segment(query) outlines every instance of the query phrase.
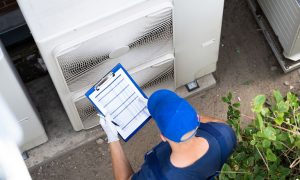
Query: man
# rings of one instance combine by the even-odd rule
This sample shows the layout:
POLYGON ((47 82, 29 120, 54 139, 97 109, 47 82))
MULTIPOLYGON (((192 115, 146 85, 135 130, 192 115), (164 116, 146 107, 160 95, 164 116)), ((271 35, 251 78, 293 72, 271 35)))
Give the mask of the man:
POLYGON ((139 179, 151 179, 190 180, 209 179, 217 175, 223 165, 232 152, 236 144, 236 138, 232 129, 222 121, 213 118, 202 116, 199 117, 193 107, 184 99, 178 96, 174 92, 167 90, 159 90, 152 94, 148 101, 148 108, 151 115, 160 130, 162 142, 155 147, 145 155, 145 161, 138 173, 134 173, 128 160, 124 153, 118 138, 117 132, 111 122, 109 114, 105 119, 100 119, 100 123, 107 135, 111 156, 114 176, 116 180, 139 179))

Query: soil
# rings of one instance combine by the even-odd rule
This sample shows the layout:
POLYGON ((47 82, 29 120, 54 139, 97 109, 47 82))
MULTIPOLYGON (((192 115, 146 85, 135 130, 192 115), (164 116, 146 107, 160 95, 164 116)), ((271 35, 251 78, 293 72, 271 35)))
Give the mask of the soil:
MULTIPOLYGON (((226 0, 225 3, 219 59, 217 69, 214 74, 217 80, 217 84, 215 88, 209 90, 203 94, 196 95, 188 99, 199 113, 212 116, 223 119, 226 119, 226 105, 221 101, 221 97, 231 91, 236 101, 240 100, 242 114, 249 116, 253 116, 251 109, 251 101, 257 94, 265 94, 270 95, 274 89, 278 89, 284 92, 288 92, 292 87, 292 91, 299 91, 299 73, 297 70, 287 74, 284 74, 276 59, 258 27, 254 18, 251 13, 245 0, 226 0), (287 86, 285 82, 289 82, 287 86)), ((82 179, 86 180, 103 179, 113 179, 110 158, 106 143, 98 144, 93 141, 82 146, 57 158, 30 169, 31 174, 33 179, 42 180, 61 180, 68 179, 73 180, 82 179)), ((143 162, 143 158, 145 153, 160 141, 157 129, 153 121, 151 121, 128 142, 123 144, 124 149, 134 169, 137 170, 143 162)), ((244 117, 244 123, 250 120, 244 117)))

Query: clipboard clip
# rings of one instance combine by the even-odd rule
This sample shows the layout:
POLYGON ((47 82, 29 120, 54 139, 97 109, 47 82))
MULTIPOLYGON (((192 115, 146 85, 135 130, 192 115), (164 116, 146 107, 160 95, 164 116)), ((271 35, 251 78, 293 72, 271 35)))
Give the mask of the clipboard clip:
POLYGON ((109 73, 96 83, 95 87, 94 85, 95 90, 97 90, 98 91, 100 86, 104 84, 106 81, 115 76, 116 75, 112 72, 109 72, 109 73))

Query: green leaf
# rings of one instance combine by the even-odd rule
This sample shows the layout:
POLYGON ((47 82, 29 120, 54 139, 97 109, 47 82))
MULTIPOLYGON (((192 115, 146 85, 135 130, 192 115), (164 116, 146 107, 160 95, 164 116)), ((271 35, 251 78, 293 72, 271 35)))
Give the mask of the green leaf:
POLYGON ((222 97, 223 102, 228 103, 231 101, 226 97, 222 97))
POLYGON ((276 103, 278 103, 284 100, 283 99, 283 98, 280 92, 281 91, 275 90, 273 91, 273 95, 275 99, 276 103))
POLYGON ((274 141, 276 140, 276 133, 275 129, 271 127, 268 127, 263 130, 264 137, 274 141))
POLYGON ((229 100, 230 102, 232 99, 232 94, 233 93, 229 92, 227 97, 229 100))
POLYGON ((275 121, 277 125, 281 125, 284 121, 284 118, 282 117, 278 117, 273 120, 275 121))
POLYGON ((264 176, 258 175, 255 177, 255 180, 265 180, 264 176))
POLYGON ((261 113, 263 116, 267 116, 269 113, 270 112, 268 108, 263 108, 261 109, 261 113))
POLYGON ((250 144, 254 146, 256 143, 256 141, 255 140, 251 140, 250 143, 250 144))
POLYGON ((253 103, 253 111, 257 113, 260 113, 266 100, 266 97, 263 95, 259 95, 255 97, 253 103))
POLYGON ((238 103, 234 103, 233 105, 235 108, 239 108, 240 107, 240 103, 236 102, 238 103))
POLYGON ((280 101, 282 102, 277 103, 277 105, 276 105, 279 112, 287 112, 289 110, 289 106, 287 102, 286 102, 280 101))
POLYGON ((273 144, 277 150, 281 150, 285 148, 284 147, 280 142, 276 141, 274 142, 273 143, 273 144))
POLYGON ((288 135, 285 133, 281 133, 277 135, 277 139, 280 141, 287 141, 288 139, 288 135))
POLYGON ((277 172, 279 172, 281 179, 286 179, 286 175, 287 177, 291 172, 292 171, 288 168, 281 166, 280 165, 278 169, 277 167, 277 172))
POLYGON ((250 136, 255 133, 256 133, 257 129, 252 127, 247 127, 244 129, 245 135, 250 136))
POLYGON ((240 152, 242 153, 237 153, 236 156, 236 160, 239 161, 243 161, 244 160, 246 155, 245 152, 240 152))
POLYGON ((227 164, 225 163, 222 168, 221 174, 222 172, 222 175, 224 171, 224 175, 225 174, 230 178, 235 178, 236 176, 236 174, 234 173, 227 173, 232 171, 231 167, 227 164))
POLYGON ((249 157, 246 161, 246 165, 249 166, 253 166, 254 164, 254 157, 249 157))
POLYGON ((277 159, 276 155, 273 153, 271 149, 267 149, 266 155, 266 159, 272 162, 275 162, 277 159))
POLYGON ((271 142, 269 140, 265 139, 264 139, 262 143, 263 147, 265 148, 269 148, 271 144, 271 142))
POLYGON ((298 107, 299 106, 298 101, 298 97, 292 93, 290 92, 288 92, 287 95, 287 101, 289 101, 291 105, 291 106, 296 107, 298 107))
POLYGON ((260 138, 265 138, 265 135, 260 131, 258 132, 253 136, 262 137, 260 138))
POLYGON ((259 114, 257 114, 256 121, 259 128, 261 131, 264 127, 264 123, 261 115, 259 114))
POLYGON ((300 149, 300 140, 297 140, 294 145, 300 149))
POLYGON ((294 143, 295 141, 295 140, 292 135, 289 134, 288 136, 290 141, 290 143, 294 143))

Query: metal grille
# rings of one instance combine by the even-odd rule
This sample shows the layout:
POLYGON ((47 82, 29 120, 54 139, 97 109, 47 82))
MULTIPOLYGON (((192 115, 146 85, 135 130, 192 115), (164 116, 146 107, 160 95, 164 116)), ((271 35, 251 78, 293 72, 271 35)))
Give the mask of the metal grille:
POLYGON ((295 39, 297 39, 298 29, 299 28, 300 16, 299 1, 291 0, 258 0, 258 2, 268 20, 271 25, 281 44, 284 50, 288 55, 288 56, 292 55, 294 46, 295 39))
POLYGON ((149 26, 146 31, 145 34, 135 40, 133 43, 129 44, 129 48, 133 48, 147 44, 157 40, 158 39, 168 39, 172 38, 173 30, 172 14, 169 12, 166 14, 164 14, 159 17, 156 17, 156 19, 161 18, 160 20, 153 25, 149 26))
POLYGON ((154 58, 170 52, 173 48, 172 39, 173 35, 172 18, 172 11, 170 10, 154 16, 147 17, 131 24, 125 25, 107 35, 103 34, 90 41, 88 40, 81 45, 76 49, 57 57, 58 62, 61 68, 64 77, 70 91, 76 91, 92 84, 98 79, 106 73, 108 69, 114 67, 117 63, 121 63, 128 69, 134 67, 143 63, 143 61, 156 59, 154 58), (115 48, 123 45, 127 45, 130 49, 128 53, 118 58, 114 59, 109 59, 109 53, 115 48), (113 38, 114 32, 116 36, 120 36, 120 42, 113 42, 113 38), (133 35, 141 34, 136 37, 130 36, 130 31, 132 34, 132 27, 137 32, 133 35), (100 66, 104 64, 110 64, 102 67, 100 66), (148 47, 146 49, 142 47, 148 47), (135 53, 140 55, 135 55, 135 53))
POLYGON ((75 79, 79 77, 90 70, 91 69, 102 63, 110 57, 108 56, 110 55, 106 54, 102 56, 89 57, 85 57, 72 60, 68 60, 67 58, 59 57, 59 59, 63 59, 60 61, 60 66, 63 72, 63 74, 67 83, 68 84, 69 84, 75 79))
POLYGON ((141 87, 142 89, 146 89, 156 85, 164 82, 171 79, 173 80, 174 78, 174 66, 170 66, 167 70, 163 72, 154 78, 152 79, 142 86, 141 87))
POLYGON ((89 102, 87 98, 83 98, 75 102, 75 105, 78 112, 79 116, 83 123, 84 125, 86 120, 87 121, 89 119, 94 119, 90 117, 94 117, 97 118, 97 112, 93 105, 89 102))

